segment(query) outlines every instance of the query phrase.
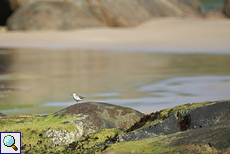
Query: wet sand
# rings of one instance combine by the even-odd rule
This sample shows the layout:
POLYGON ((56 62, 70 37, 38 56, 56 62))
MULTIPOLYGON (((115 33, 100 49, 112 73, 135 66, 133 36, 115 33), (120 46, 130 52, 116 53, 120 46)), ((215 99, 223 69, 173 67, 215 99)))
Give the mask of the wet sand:
POLYGON ((188 19, 177 18, 158 18, 160 19, 155 19, 142 24, 137 27, 131 28, 101 28, 85 29, 70 31, 28 31, 0 32, 0 48, 35 48, 68 49, 80 49, 103 50, 112 50, 135 51, 158 52, 164 52, 171 53, 169 52, 184 53, 205 53, 228 54, 230 53, 230 20, 223 19, 221 20, 188 19))

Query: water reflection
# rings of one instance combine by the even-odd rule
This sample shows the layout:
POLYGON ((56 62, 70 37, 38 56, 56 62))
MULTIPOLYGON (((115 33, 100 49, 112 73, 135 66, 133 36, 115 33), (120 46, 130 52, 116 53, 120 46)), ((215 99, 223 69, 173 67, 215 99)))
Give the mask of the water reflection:
POLYGON ((131 107, 148 113, 147 109, 154 110, 191 102, 221 99, 228 99, 227 95, 230 91, 229 85, 230 65, 230 55, 224 55, 174 54, 138 53, 129 52, 95 51, 71 50, 50 50, 28 49, 16 49, 12 50, 0 50, 0 112, 10 114, 30 113, 35 114, 52 113, 65 107, 75 103, 69 95, 74 91, 86 97, 85 101, 101 101, 131 107), (204 87, 209 87, 205 92, 204 87))

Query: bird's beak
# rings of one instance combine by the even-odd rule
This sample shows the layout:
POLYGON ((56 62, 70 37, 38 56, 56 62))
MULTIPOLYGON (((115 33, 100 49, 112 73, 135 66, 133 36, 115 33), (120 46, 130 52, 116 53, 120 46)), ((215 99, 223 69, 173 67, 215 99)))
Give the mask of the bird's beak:
POLYGON ((70 96, 72 95, 74 94, 70 94, 70 96))

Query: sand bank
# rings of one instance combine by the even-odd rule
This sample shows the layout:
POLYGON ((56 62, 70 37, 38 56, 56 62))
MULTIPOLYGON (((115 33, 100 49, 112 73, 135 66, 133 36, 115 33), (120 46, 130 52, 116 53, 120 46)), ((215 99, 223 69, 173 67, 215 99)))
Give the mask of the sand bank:
POLYGON ((160 19, 155 19, 142 24, 134 28, 104 28, 84 29, 72 31, 18 31, 10 32, 8 31, 0 33, 0 48, 40 48, 63 49, 80 49, 103 50, 114 50, 135 51, 158 52, 162 52, 197 53, 230 53, 230 20, 215 20, 193 19, 171 18, 158 18, 160 19))

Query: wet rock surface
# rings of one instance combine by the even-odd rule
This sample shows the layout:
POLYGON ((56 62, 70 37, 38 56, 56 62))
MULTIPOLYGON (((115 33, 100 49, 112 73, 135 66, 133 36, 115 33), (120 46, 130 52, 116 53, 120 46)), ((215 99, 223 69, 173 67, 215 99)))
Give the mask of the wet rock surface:
POLYGON ((129 133, 118 136, 120 142, 121 141, 139 140, 143 139, 150 138, 153 136, 166 135, 174 133, 191 129, 207 128, 211 126, 215 126, 223 124, 228 123, 230 119, 229 112, 230 114, 230 101, 218 101, 214 102, 211 102, 201 106, 185 110, 180 110, 171 112, 167 118, 162 121, 159 122, 151 125, 140 130, 129 132, 129 133))

